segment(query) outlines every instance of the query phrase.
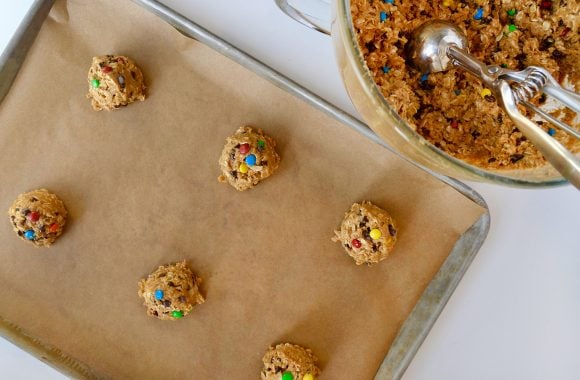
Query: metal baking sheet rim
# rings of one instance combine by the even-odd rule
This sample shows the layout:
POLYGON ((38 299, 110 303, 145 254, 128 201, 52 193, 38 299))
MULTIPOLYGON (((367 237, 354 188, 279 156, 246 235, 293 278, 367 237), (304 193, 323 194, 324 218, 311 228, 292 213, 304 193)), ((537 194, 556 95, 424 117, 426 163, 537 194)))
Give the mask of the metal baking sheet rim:
MULTIPOLYGON (((485 213, 462 235, 404 323, 389 350, 376 375, 374 380, 400 379, 440 314, 486 238, 490 224, 490 215, 486 202, 476 191, 459 181, 436 173, 426 168, 418 166, 422 169, 455 189, 471 200, 486 209, 485 213)), ((349 114, 341 110, 269 67, 176 12, 155 0, 132 0, 156 15, 176 28, 180 33, 199 41, 261 76, 277 86, 302 99, 406 160, 395 152, 363 123, 349 114)), ((51 7, 55 0, 36 0, 4 52, 0 57, 0 102, 8 91, 24 59, 51 7)), ((99 379, 108 378, 95 372, 88 366, 56 348, 29 335, 19 327, 0 316, 0 335, 67 376, 75 378, 99 379)))

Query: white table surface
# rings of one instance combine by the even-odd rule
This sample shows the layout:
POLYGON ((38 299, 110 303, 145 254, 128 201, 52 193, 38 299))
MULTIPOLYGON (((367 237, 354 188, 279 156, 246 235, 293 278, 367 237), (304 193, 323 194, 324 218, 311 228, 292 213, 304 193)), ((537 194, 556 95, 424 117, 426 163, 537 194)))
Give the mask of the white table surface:
MULTIPOLYGON (((406 373, 405 380, 440 379, 528 379, 580 379, 580 234, 578 219, 580 212, 580 194, 570 186, 546 190, 522 190, 475 183, 470 183, 488 202, 493 219, 488 238, 406 373)), ((163 0, 168 5, 345 110, 355 113, 337 72, 330 39, 291 21, 276 8, 272 0, 163 0)), ((36 359, 0 338, 0 379, 60 379, 64 377, 36 359)), ((0 5, 0 50, 3 49, 32 0, 2 1, 0 5)))

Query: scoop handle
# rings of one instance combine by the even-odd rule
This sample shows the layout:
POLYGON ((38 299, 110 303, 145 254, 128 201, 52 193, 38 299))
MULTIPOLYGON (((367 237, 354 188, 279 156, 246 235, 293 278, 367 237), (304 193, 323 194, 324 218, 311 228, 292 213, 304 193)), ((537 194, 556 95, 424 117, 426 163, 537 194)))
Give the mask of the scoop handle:
POLYGON ((555 98, 577 113, 580 113, 580 95, 572 91, 566 89, 561 86, 550 73, 549 71, 541 67, 535 66, 530 66, 523 71, 506 70, 502 70, 500 77, 502 79, 506 78, 518 82, 526 82, 530 76, 541 75, 545 81, 545 84, 541 87, 541 91, 555 98))
POLYGON ((504 80, 500 80, 497 85, 496 89, 500 94, 505 111, 520 130, 537 148, 556 170, 574 186, 580 190, 580 160, 565 148, 555 139, 550 136, 532 121, 520 113, 518 109, 510 86, 508 82, 504 80))
POLYGON ((547 72, 548 83, 544 86, 543 91, 547 94, 555 98, 573 110, 577 113, 580 113, 580 95, 579 95, 560 86, 556 80, 547 72))

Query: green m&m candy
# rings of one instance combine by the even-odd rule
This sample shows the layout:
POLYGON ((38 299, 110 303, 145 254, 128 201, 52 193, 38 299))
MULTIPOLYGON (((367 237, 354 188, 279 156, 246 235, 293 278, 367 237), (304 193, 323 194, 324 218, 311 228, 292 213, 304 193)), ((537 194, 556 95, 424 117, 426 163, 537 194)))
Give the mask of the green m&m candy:
POLYGON ((173 311, 172 312, 172 317, 176 318, 177 319, 182 318, 184 315, 182 311, 180 310, 175 310, 173 311))

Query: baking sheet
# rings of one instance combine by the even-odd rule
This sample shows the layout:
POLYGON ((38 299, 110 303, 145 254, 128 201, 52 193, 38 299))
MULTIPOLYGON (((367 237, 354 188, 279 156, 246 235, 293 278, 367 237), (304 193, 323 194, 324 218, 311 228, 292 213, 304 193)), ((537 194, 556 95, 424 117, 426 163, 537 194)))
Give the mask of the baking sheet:
POLYGON ((323 378, 372 378, 400 326, 462 232, 472 225, 484 211, 459 193, 321 113, 203 45, 186 38, 134 4, 109 1, 83 2, 56 3, 9 94, 0 106, 0 170, 3 174, 0 201, 7 208, 19 192, 43 186, 61 195, 72 216, 65 235, 49 251, 29 247, 14 236, 7 218, 0 231, 4 264, 0 269, 0 314, 40 338, 81 360, 98 372, 111 377, 167 378, 222 377, 257 378, 261 366, 260 359, 268 345, 285 339, 312 348, 322 360, 323 378), (392 258, 374 267, 356 267, 337 244, 330 242, 332 231, 351 202, 367 198, 390 210, 400 223, 400 240, 392 258), (217 182, 217 159, 226 136, 245 123, 265 128, 279 142, 282 161, 279 173, 249 192, 241 193, 217 182), (148 318, 136 294, 136 281, 158 265, 186 258, 203 280, 207 300, 192 315, 174 324, 148 318), (92 56, 109 53, 128 54, 142 66, 151 90, 149 100, 111 113, 94 112, 85 98, 86 75, 92 56))

